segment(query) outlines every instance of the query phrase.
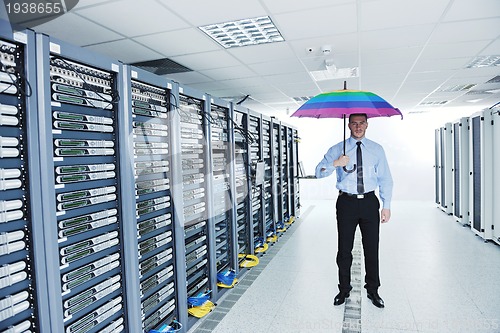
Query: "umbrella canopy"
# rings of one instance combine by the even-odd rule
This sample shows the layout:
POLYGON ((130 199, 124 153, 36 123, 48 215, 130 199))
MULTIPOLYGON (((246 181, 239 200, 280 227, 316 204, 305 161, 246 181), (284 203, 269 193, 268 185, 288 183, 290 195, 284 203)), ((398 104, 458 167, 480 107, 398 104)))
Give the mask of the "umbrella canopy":
MULTIPOLYGON (((344 156, 345 154, 345 140, 346 132, 345 128, 346 116, 353 114, 366 114, 368 118, 399 115, 403 118, 403 116, 399 109, 395 108, 385 100, 372 92, 355 90, 348 90, 346 87, 346 81, 344 81, 344 89, 320 94, 312 98, 305 103, 290 116, 295 117, 326 118, 342 118, 344 121, 344 156)), ((348 170, 344 167, 345 172, 354 172, 355 166, 353 170, 348 170)))
POLYGON ((398 115, 402 118, 402 114, 399 109, 395 108, 385 100, 372 92, 344 89, 320 94, 312 98, 305 103, 296 111, 290 116, 295 117, 328 118, 343 118, 348 115, 362 113, 366 114, 369 118, 374 117, 398 115))

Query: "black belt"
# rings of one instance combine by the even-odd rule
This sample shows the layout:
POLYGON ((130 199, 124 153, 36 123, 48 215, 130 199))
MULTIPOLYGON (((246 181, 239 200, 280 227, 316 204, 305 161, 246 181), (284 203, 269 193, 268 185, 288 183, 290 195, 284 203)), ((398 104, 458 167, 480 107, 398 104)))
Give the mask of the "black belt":
POLYGON ((339 195, 346 195, 346 196, 358 199, 362 199, 368 196, 374 195, 375 194, 374 191, 369 192, 362 194, 353 194, 341 191, 339 191, 339 195))

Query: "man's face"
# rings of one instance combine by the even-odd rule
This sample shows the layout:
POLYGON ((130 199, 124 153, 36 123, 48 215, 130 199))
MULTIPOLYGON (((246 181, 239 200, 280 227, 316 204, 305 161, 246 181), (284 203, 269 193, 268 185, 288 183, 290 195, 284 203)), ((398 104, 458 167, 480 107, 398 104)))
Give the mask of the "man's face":
POLYGON ((356 115, 357 116, 352 116, 350 122, 349 120, 348 126, 351 132, 351 136, 355 138, 356 139, 360 139, 364 137, 365 135, 366 130, 368 126, 367 120, 364 116, 360 116, 356 115))

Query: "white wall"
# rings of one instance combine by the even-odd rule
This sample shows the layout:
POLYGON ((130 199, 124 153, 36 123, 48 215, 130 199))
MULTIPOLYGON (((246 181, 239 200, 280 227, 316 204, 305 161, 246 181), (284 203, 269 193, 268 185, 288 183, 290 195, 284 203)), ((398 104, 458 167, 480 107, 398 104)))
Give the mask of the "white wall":
MULTIPOLYGON (((443 108, 421 113, 405 114, 403 120, 396 116, 388 118, 370 118, 366 137, 379 143, 384 147, 390 166, 395 185, 394 186, 393 200, 407 200, 434 201, 435 196, 434 169, 435 129, 441 127, 447 122, 452 122, 481 110, 472 108, 466 109, 447 109, 443 108)), ((297 118, 276 114, 278 119, 297 128, 301 141, 299 145, 299 161, 303 162, 304 168, 308 176, 314 174, 315 166, 322 158, 330 146, 342 140, 343 130, 343 119, 323 119, 297 118)), ((300 180, 301 199, 325 199, 334 198, 338 195, 335 186, 335 174, 327 178, 320 179, 300 180)))

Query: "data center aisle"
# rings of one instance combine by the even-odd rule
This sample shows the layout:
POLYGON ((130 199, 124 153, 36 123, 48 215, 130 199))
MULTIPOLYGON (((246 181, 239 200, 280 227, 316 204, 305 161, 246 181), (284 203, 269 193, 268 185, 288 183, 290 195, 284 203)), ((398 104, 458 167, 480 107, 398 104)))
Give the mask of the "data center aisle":
MULTIPOLYGON (((436 208, 434 203, 414 202, 393 202, 392 221, 382 226, 380 252, 382 285, 379 292, 386 304, 385 309, 378 309, 367 299, 365 289, 361 293, 361 333, 431 332, 435 333, 454 332, 500 332, 500 285, 497 280, 500 275, 500 246, 488 243, 473 235, 469 228, 463 227, 452 218, 436 208)), ((337 234, 334 216, 334 201, 328 200, 302 202, 301 219, 289 230, 282 246, 263 269, 255 268, 248 273, 256 276, 254 281, 243 279, 239 290, 234 290, 226 299, 238 294, 238 299, 221 320, 219 314, 211 313, 204 320, 214 323, 212 332, 220 333, 271 332, 342 332, 345 305, 333 306, 333 298, 337 291, 337 272, 335 260, 337 234)), ((190 330, 197 333, 209 332, 200 325, 190 330)), ((232 302, 222 300, 221 306, 226 306, 232 302)))

